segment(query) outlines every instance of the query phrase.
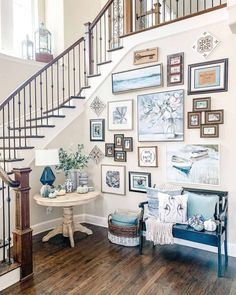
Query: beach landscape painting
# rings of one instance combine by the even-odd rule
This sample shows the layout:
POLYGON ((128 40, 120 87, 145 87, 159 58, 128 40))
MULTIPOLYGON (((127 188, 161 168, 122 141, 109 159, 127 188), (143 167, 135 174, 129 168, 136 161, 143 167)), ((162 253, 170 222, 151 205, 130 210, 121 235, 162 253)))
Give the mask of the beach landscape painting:
POLYGON ((131 91, 139 89, 154 87, 158 87, 162 86, 163 75, 162 72, 162 64, 146 67, 136 69, 112 74, 112 91, 114 94, 124 92, 131 91))
POLYGON ((196 184, 217 185, 221 184, 220 183, 220 146, 217 144, 189 144, 187 145, 169 145, 167 148, 167 182, 183 183, 196 184))
POLYGON ((169 91, 156 93, 139 95, 138 98, 138 139, 140 142, 149 141, 183 141, 184 137, 184 90, 175 90, 169 91))

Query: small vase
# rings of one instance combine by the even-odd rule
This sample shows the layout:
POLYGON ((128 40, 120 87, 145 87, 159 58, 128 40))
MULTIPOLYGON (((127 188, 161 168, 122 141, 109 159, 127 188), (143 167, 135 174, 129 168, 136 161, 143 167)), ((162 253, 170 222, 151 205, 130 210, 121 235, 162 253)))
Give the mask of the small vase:
MULTIPOLYGON (((67 186, 67 184, 68 182, 68 186, 72 186, 72 191, 75 191, 77 188, 77 171, 75 170, 71 170, 67 172, 66 177, 66 188, 67 186)), ((67 188, 66 189, 67 192, 67 188)))
POLYGON ((88 174, 85 172, 81 172, 79 175, 79 185, 82 186, 88 186, 88 174))

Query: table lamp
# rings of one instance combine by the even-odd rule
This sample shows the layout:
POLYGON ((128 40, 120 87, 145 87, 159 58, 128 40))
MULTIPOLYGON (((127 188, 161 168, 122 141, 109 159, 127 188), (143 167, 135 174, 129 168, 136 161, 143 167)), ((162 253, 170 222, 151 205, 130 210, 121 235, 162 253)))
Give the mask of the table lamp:
POLYGON ((43 185, 47 184, 51 186, 52 186, 54 181, 55 181, 55 176, 53 172, 49 166, 52 165, 58 165, 59 163, 59 156, 58 149, 46 149, 44 150, 36 150, 35 153, 35 165, 38 166, 46 166, 44 169, 42 174, 40 180, 43 185))

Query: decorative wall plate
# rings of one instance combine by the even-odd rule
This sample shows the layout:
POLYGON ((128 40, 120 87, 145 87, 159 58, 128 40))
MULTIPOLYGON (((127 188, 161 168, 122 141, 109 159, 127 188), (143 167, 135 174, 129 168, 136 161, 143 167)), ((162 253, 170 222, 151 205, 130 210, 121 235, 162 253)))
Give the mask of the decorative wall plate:
POLYGON ((208 32, 203 32, 200 36, 196 41, 193 46, 193 50, 200 54, 200 55, 206 59, 212 52, 220 42, 217 38, 210 33, 208 32))
POLYGON ((102 151, 98 148, 99 147, 95 145, 93 149, 92 150, 89 155, 90 155, 90 156, 96 164, 97 166, 100 163, 105 156, 102 151))
POLYGON ((99 97, 95 97, 93 101, 90 106, 90 108, 94 111, 97 116, 100 116, 103 111, 104 110, 106 106, 103 102, 99 97))

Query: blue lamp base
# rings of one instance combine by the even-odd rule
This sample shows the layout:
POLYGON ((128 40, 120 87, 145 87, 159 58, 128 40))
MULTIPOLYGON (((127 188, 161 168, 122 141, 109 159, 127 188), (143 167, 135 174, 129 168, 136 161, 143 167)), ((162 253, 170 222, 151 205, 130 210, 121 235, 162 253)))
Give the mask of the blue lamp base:
POLYGON ((44 169, 40 179, 40 181, 43 185, 47 184, 51 186, 52 186, 54 181, 55 181, 56 178, 53 172, 49 166, 46 166, 44 169))

